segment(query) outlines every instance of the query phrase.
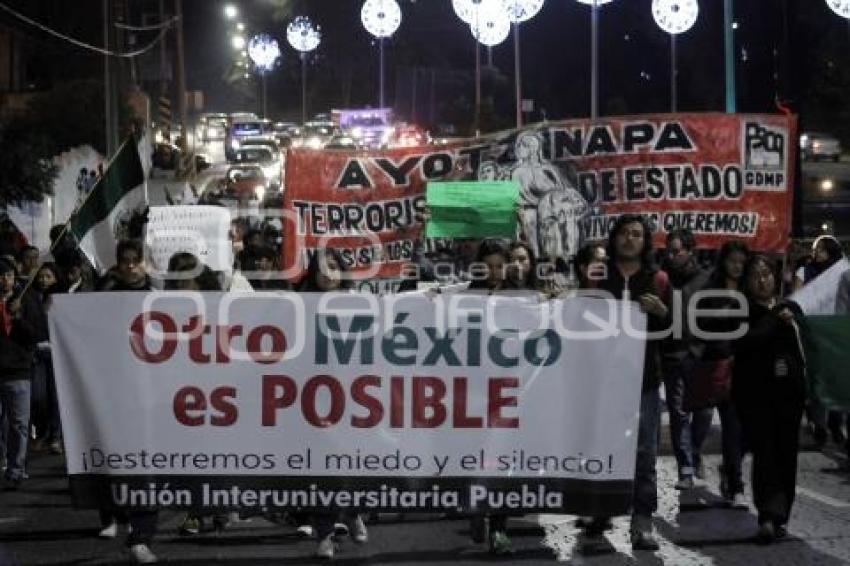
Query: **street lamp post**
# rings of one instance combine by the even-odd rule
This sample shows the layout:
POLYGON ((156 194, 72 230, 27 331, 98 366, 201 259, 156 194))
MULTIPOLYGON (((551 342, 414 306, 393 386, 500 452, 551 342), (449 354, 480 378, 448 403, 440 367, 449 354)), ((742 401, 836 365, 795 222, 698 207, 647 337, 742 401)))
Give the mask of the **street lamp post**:
POLYGON ((262 112, 263 118, 267 118, 267 74, 274 68, 278 61, 281 52, 278 42, 268 34, 258 34, 251 38, 247 47, 248 54, 261 76, 262 86, 262 112))
POLYGON ((401 10, 396 0, 366 0, 361 9, 361 20, 364 27, 368 32, 378 39, 379 47, 379 108, 385 108, 385 62, 384 53, 385 39, 393 35, 400 25, 402 17, 401 10))
POLYGON ((306 123, 307 109, 306 83, 307 65, 307 54, 317 48, 321 42, 321 34, 319 26, 315 26, 309 18, 305 16, 297 16, 289 25, 287 29, 287 40, 293 48, 300 52, 302 69, 302 124, 306 123))
MULTIPOLYGON (((478 38, 492 35, 497 26, 502 30, 503 24, 507 24, 507 30, 509 34, 510 26, 500 0, 452 0, 452 4, 456 14, 463 21, 469 25, 475 40, 475 108, 474 129, 477 136, 480 132, 481 104, 481 60, 479 43, 484 43, 478 38)), ((501 40, 497 41, 493 45, 500 43, 508 36, 505 34, 501 40)))
POLYGON ((671 68, 670 72, 671 88, 671 112, 677 112, 677 75, 676 36, 691 29, 698 19, 699 8, 697 0, 653 0, 652 7, 652 13, 656 23, 659 27, 670 35, 671 49, 671 68))
POLYGON ((724 0, 724 42, 725 62, 726 112, 731 114, 736 112, 736 87, 733 18, 734 20, 733 0, 724 0))
POLYGON ((608 3, 613 0, 577 0, 580 2, 590 6, 591 10, 591 105, 591 118, 595 120, 599 115, 599 42, 598 38, 599 34, 599 8, 603 5, 608 3))
POLYGON ((542 8, 545 0, 502 0, 509 19, 512 23, 514 39, 515 77, 516 128, 522 127, 522 103, 521 70, 520 41, 520 24, 533 18, 542 8))

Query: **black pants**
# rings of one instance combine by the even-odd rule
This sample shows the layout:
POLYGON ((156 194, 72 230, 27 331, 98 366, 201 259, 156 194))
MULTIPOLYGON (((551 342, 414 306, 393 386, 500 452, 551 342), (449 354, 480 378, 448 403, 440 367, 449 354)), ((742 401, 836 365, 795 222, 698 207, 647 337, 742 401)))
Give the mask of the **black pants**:
POLYGON ((752 484, 754 501, 759 515, 759 522, 770 521, 778 525, 784 525, 788 522, 795 496, 799 434, 803 411, 802 402, 791 407, 789 403, 778 403, 770 407, 764 405, 739 407, 747 443, 753 454, 752 484))

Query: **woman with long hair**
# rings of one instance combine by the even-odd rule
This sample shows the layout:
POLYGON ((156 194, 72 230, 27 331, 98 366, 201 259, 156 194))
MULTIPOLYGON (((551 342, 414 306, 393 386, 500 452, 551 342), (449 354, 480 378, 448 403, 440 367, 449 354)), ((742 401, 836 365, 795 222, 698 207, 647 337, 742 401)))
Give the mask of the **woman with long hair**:
POLYGON ((734 342, 735 363, 732 382, 732 398, 740 416, 745 439, 753 454, 752 485, 755 505, 758 511, 758 540, 766 544, 784 536, 795 496, 799 431, 806 397, 806 373, 801 324, 802 312, 796 303, 780 300, 777 265, 767 256, 756 255, 748 260, 744 273, 744 281, 749 307, 747 334, 734 342))
MULTIPOLYGON (((727 505, 734 508, 747 507, 743 496, 742 461, 744 449, 740 422, 736 409, 730 399, 724 398, 716 405, 721 420, 722 452, 721 480, 720 491, 727 505)), ((744 268, 751 252, 743 241, 733 240, 722 245, 715 267, 702 291, 728 291, 730 296, 712 296, 698 303, 699 309, 728 310, 733 313, 742 306, 735 294, 744 290, 744 268)), ((711 364, 726 371, 728 378, 734 363, 733 341, 718 339, 702 340, 695 334, 691 349, 700 364, 711 364)), ((698 320, 697 329, 709 333, 734 332, 741 322, 733 318, 712 317, 698 320)))

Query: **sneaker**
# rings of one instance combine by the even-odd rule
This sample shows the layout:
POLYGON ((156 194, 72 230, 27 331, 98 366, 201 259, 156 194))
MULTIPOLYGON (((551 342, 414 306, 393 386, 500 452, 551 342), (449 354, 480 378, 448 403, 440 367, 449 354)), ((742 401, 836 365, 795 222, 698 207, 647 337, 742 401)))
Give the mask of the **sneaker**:
POLYGON ((356 514, 350 525, 350 532, 352 539, 355 543, 362 544, 366 543, 368 540, 368 530, 361 516, 356 514))
POLYGON ((513 548, 510 540, 504 531, 491 531, 489 539, 489 549, 491 554, 498 556, 503 556, 513 554, 513 548))
POLYGON ((159 562, 157 556, 151 551, 147 545, 143 544, 136 544, 131 546, 129 550, 131 562, 137 564, 150 564, 159 562))
POLYGON ((680 491, 689 490, 694 488, 694 481, 692 476, 685 476, 678 481, 674 486, 675 489, 680 491))
POLYGON ((694 476, 698 479, 705 480, 706 476, 706 469, 704 464, 701 460, 695 467, 694 476))
POLYGON ((318 543, 315 555, 319 558, 329 559, 333 559, 336 551, 336 544, 332 534, 327 536, 318 543))
POLYGON ((334 534, 337 536, 348 536, 349 532, 348 524, 343 523, 334 523, 334 534))
POLYGON ((178 529, 179 535, 186 536, 196 535, 200 533, 202 525, 202 519, 188 514, 181 524, 178 529))
POLYGON ((757 542, 760 544, 771 544, 776 538, 776 531, 772 522, 768 521, 764 521, 760 523, 756 536, 757 542))
POLYGON ((651 530, 633 530, 630 534, 630 539, 633 550, 644 551, 659 551, 660 546, 651 530))
POLYGON ((781 539, 787 537, 788 534, 787 527, 783 525, 775 525, 775 535, 776 539, 781 539))
POLYGON ((304 524, 306 525, 299 525, 296 530, 296 534, 300 537, 305 538, 311 538, 313 535, 313 526, 304 524))
POLYGON ((727 498, 726 501, 728 507, 734 509, 748 509, 748 504, 746 499, 742 493, 738 492, 727 498))
POLYGON ((100 538, 108 539, 112 539, 116 537, 118 532, 118 526, 117 522, 113 521, 108 525, 104 527, 99 531, 98 536, 100 538))

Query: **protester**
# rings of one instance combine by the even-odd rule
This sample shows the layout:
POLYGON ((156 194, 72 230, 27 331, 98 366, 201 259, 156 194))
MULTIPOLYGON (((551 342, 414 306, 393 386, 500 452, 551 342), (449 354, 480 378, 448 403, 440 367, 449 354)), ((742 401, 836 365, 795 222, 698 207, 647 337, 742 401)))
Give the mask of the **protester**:
POLYGON ((579 288, 585 290, 594 288, 595 282, 606 277, 608 260, 605 244, 600 243, 590 242, 583 245, 579 250, 574 259, 575 271, 578 282, 579 288))
MULTIPOLYGON (((843 248, 838 240, 830 235, 824 235, 815 239, 811 248, 811 256, 809 262, 795 272, 795 291, 809 284, 844 258, 843 248)), ((827 430, 831 435, 833 440, 838 446, 843 446, 848 440, 843 428, 846 416, 843 412, 827 410, 819 399, 813 397, 807 410, 809 418, 813 426, 813 432, 818 446, 823 446, 827 439, 827 430)))
POLYGON ((476 262, 470 265, 469 272, 472 278, 469 289, 485 291, 491 293, 504 290, 506 286, 506 266, 508 262, 508 251, 501 241, 495 240, 483 240, 476 255, 476 262))
MULTIPOLYGON (((337 250, 330 248, 316 249, 316 254, 311 257, 306 274, 298 290, 302 292, 336 292, 351 289, 352 281, 346 272, 344 261, 337 250)), ((318 558, 333 559, 337 551, 335 536, 336 523, 340 513, 314 513, 313 519, 318 542, 315 554, 318 558)), ((358 514, 342 514, 344 519, 347 523, 346 527, 353 541, 362 544, 368 542, 368 532, 362 517, 358 514)))
POLYGON ((765 544, 784 536, 795 496, 799 431, 806 397, 806 378, 800 319, 803 314, 796 304, 779 300, 777 267, 767 256, 757 255, 748 260, 744 277, 749 303, 748 329, 746 334, 735 342, 735 362, 732 385, 732 396, 742 422, 745 438, 753 454, 752 485, 755 505, 758 511, 758 540, 765 544))
MULTIPOLYGON (((740 419, 728 393, 728 388, 717 404, 721 424, 722 446, 722 459, 720 492, 728 506, 735 508, 746 508, 747 504, 744 498, 744 484, 742 474, 742 462, 744 450, 740 419)), ((743 272, 749 256, 749 250, 744 242, 733 240, 722 245, 715 268, 701 291, 728 291, 731 295, 725 297, 713 296, 698 302, 695 306, 701 309, 728 310, 731 316, 743 306, 739 297, 732 294, 744 291, 743 272)), ((718 372, 722 370, 726 388, 731 386, 731 374, 734 361, 732 340, 713 337, 709 339, 696 338, 691 347, 700 364, 712 365, 714 372, 713 379, 717 380, 718 372)), ((716 334, 723 333, 732 333, 738 330, 740 322, 733 317, 713 317, 697 318, 698 329, 703 332, 716 334)))
POLYGON ((244 268, 247 272, 251 286, 256 290, 283 290, 287 288, 286 283, 279 277, 277 267, 277 258, 279 254, 272 248, 261 243, 255 247, 252 246, 250 264, 244 268))
MULTIPOLYGON (((136 240, 122 240, 117 245, 116 251, 117 265, 110 270, 99 286, 98 291, 152 291, 153 287, 146 269, 142 244, 136 240)), ((149 549, 156 532, 158 516, 157 510, 131 510, 126 514, 129 522, 128 535, 125 543, 129 551, 131 561, 142 564, 154 563, 158 561, 157 556, 149 549)), ((100 514, 102 527, 99 536, 103 538, 113 538, 117 535, 118 523, 124 519, 124 512, 120 509, 101 509, 100 514)))
MULTIPOLYGON (((686 391, 686 381, 694 366, 694 361, 690 348, 692 338, 686 323, 682 328, 681 337, 670 336, 662 345, 662 367, 666 402, 670 423, 671 442, 678 467, 678 480, 674 488, 681 490, 693 489, 694 478, 705 479, 705 471, 700 451, 711 426, 713 410, 706 408, 690 411, 684 406, 686 391)), ((679 320, 688 320, 684 315, 691 296, 705 284, 708 274, 701 270, 694 255, 695 239, 690 230, 681 229, 668 232, 662 266, 669 277, 672 288, 680 293, 681 301, 676 304, 679 311, 679 320)))
POLYGON ((22 284, 26 285, 28 280, 34 276, 39 266, 39 251, 37 247, 28 245, 20 251, 18 258, 19 266, 19 278, 22 284))
POLYGON ((32 308, 29 321, 34 330, 34 338, 37 344, 35 352, 32 379, 31 408, 31 423, 35 430, 36 436, 31 448, 35 452, 47 449, 50 453, 61 454, 61 427, 58 398, 54 375, 49 336, 47 313, 52 303, 53 294, 65 292, 67 286, 57 265, 51 262, 41 264, 33 284, 27 292, 32 308))
MULTIPOLYGON (((666 273, 656 268, 652 261, 651 229, 646 219, 640 215, 624 214, 618 218, 611 230, 607 250, 609 261, 606 277, 595 284, 596 288, 609 292, 614 299, 635 301, 648 316, 648 330, 652 332, 667 328, 669 320, 669 281, 666 273)), ((657 488, 656 463, 660 422, 660 342, 656 339, 648 339, 646 345, 637 444, 636 462, 630 534, 632 547, 636 550, 658 550, 659 546, 653 532, 652 515, 657 510, 657 488)))
POLYGON ((15 282, 15 268, 5 260, 0 260, 0 410, 8 422, 8 434, 6 438, 5 451, 6 468, 4 476, 7 490, 18 490, 26 476, 26 460, 30 421, 31 369, 35 342, 35 331, 30 322, 33 308, 29 297, 18 297, 15 282))
POLYGON ((508 258, 506 287, 518 290, 537 290, 538 285, 537 272, 537 262, 531 251, 531 247, 526 242, 512 242, 508 248, 508 258))

